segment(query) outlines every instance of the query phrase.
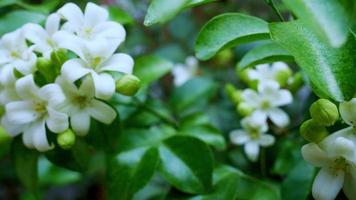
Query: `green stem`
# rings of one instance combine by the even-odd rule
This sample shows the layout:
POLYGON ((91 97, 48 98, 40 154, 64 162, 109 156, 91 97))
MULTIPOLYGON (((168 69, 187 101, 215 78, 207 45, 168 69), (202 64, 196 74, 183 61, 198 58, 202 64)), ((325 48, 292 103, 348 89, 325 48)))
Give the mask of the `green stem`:
POLYGON ((142 102, 136 97, 133 97, 134 102, 138 105, 137 106, 143 109, 159 118, 164 122, 171 125, 176 128, 178 128, 178 124, 176 123, 177 122, 171 119, 166 116, 165 116, 153 109, 142 102))
POLYGON ((282 20, 282 22, 285 21, 283 16, 282 16, 280 12, 275 5, 273 0, 265 0, 268 5, 272 8, 277 15, 281 22, 282 20))

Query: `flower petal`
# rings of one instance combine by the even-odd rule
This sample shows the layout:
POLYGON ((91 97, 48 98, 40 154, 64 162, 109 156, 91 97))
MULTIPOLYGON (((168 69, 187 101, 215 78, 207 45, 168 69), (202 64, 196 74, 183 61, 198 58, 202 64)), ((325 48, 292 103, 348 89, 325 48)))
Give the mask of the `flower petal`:
POLYGON ((90 114, 85 111, 79 111, 74 113, 70 116, 70 120, 71 126, 76 135, 83 136, 87 134, 88 134, 90 127, 90 114))
POLYGON ((84 15, 84 19, 87 26, 92 27, 107 20, 109 16, 109 14, 107 10, 93 3, 89 2, 86 6, 84 15))
POLYGON ((33 143, 34 132, 30 131, 29 132, 29 128, 28 126, 25 130, 24 128, 24 131, 22 135, 22 139, 25 146, 29 148, 34 148, 34 143, 33 145, 34 141, 33 143))
POLYGON ((47 18, 45 26, 47 33, 51 36, 56 32, 59 30, 60 22, 60 16, 56 13, 52 13, 54 14, 50 14, 47 18))
POLYGON ((65 31, 57 31, 52 37, 54 42, 61 48, 67 49, 73 52, 81 58, 84 59, 85 51, 86 48, 84 42, 77 36, 69 32, 65 31))
POLYGON ((16 83, 16 90, 19 96, 24 99, 32 99, 30 100, 38 99, 39 89, 37 85, 35 83, 33 79, 33 75, 31 74, 19 79, 16 83))
POLYGON ((304 145, 301 150, 302 155, 304 159, 305 160, 314 166, 319 167, 327 167, 333 160, 328 156, 326 152, 321 149, 317 144, 313 143, 309 143, 309 144, 304 145))
POLYGON ((40 88, 39 94, 41 98, 42 99, 46 101, 47 101, 49 106, 56 106, 59 104, 64 102, 65 98, 65 97, 61 88, 58 84, 52 83, 53 84, 48 84, 40 88))
POLYGON ((78 6, 73 3, 67 3, 56 12, 59 14, 68 21, 73 25, 71 26, 76 26, 78 27, 83 23, 84 17, 82 12, 78 6))
POLYGON ((68 129, 69 125, 68 120, 68 116, 65 114, 57 111, 51 108, 47 108, 48 113, 48 117, 46 121, 46 123, 48 127, 52 132, 59 133, 63 132, 68 129))
POLYGON ((244 147, 244 150, 249 160, 253 162, 256 162, 258 158, 259 152, 259 146, 257 142, 253 141, 246 143, 244 147))
POLYGON ((278 108, 272 108, 268 110, 268 115, 271 120, 276 126, 281 127, 286 127, 290 122, 289 116, 282 110, 278 108))
POLYGON ((129 55, 121 53, 117 54, 114 54, 108 61, 104 63, 102 68, 99 70, 104 71, 113 71, 120 72, 128 74, 132 74, 134 63, 133 59, 129 55))
POLYGON ((6 116, 6 114, 3 118, 2 116, 1 122, 1 126, 3 126, 8 134, 12 136, 13 137, 17 136, 18 135, 23 132, 24 129, 25 131, 26 125, 13 123, 14 122, 10 122, 6 116))
POLYGON ((9 122, 15 124, 24 124, 32 122, 38 118, 39 117, 38 113, 37 113, 34 111, 32 102, 28 101, 14 101, 16 102, 11 102, 5 105, 6 112, 6 116, 9 122))
POLYGON ((40 25, 31 23, 24 26, 24 33, 26 38, 30 41, 35 44, 35 50, 39 52, 44 53, 51 50, 51 48, 46 41, 47 40, 49 39, 49 35, 40 25))
POLYGON ((246 132, 242 130, 233 130, 230 134, 230 139, 233 144, 235 144, 240 145, 245 143, 249 141, 250 139, 249 135, 246 132))
POLYGON ((93 80, 92 76, 86 76, 82 82, 79 88, 78 93, 79 95, 84 96, 88 98, 93 98, 95 95, 95 89, 93 80))
POLYGON ((261 134, 259 141, 258 141, 261 146, 270 146, 274 144, 275 140, 274 136, 273 135, 265 134, 261 134))
POLYGON ((74 82, 79 79, 86 75, 86 74, 90 73, 91 70, 87 68, 85 68, 85 64, 79 59, 73 59, 66 61, 63 65, 61 71, 62 76, 66 79, 72 82, 74 82))
POLYGON ((348 124, 356 127, 356 98, 354 98, 347 102, 344 102, 340 103, 339 107, 340 113, 341 116, 344 121, 348 124))
POLYGON ((106 21, 106 22, 101 23, 96 26, 95 27, 92 32, 95 37, 99 37, 109 39, 110 41, 116 49, 123 41, 124 41, 126 36, 126 32, 124 28, 121 24, 114 22, 110 21, 106 21))
POLYGON ((37 150, 42 152, 50 150, 54 148, 54 145, 50 145, 47 139, 45 124, 45 122, 44 121, 40 121, 30 125, 30 127, 26 130, 25 130, 24 134, 29 134, 26 132, 32 132, 33 136, 33 144, 34 146, 37 150))
POLYGON ((98 100, 94 99, 93 99, 88 109, 89 114, 95 119, 103 123, 107 124, 111 124, 116 117, 117 115, 114 109, 108 105, 98 100))
POLYGON ((318 200, 334 200, 338 194, 344 183, 344 172, 340 170, 339 171, 333 170, 331 170, 327 168, 322 168, 317 175, 314 181, 312 188, 312 193, 314 198, 318 200))
POLYGON ((98 98, 106 100, 111 98, 115 91, 115 82, 112 76, 110 75, 105 73, 99 74, 92 72, 91 74, 94 82, 95 92, 95 96, 98 98))
POLYGON ((257 107, 260 103, 261 99, 257 92, 251 89, 248 89, 244 90, 241 94, 241 95, 244 101, 245 102, 254 107, 257 107))
POLYGON ((344 194, 348 197, 349 200, 356 200, 356 189, 355 191, 356 185, 356 168, 354 167, 350 167, 348 172, 345 176, 345 181, 343 187, 344 194))

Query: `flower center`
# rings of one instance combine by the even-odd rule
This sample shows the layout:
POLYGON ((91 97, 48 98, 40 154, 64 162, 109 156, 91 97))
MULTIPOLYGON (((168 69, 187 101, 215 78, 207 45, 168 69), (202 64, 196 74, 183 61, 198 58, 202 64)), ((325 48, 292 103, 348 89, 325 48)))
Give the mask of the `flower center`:
POLYGON ((94 57, 96 58, 92 59, 92 65, 95 69, 99 64, 100 66, 100 64, 102 60, 102 58, 100 57, 94 57))
POLYGON ((252 140, 253 139, 257 139, 261 136, 260 135, 259 131, 255 130, 253 130, 249 132, 249 134, 252 140))
POLYGON ((271 103, 267 100, 263 100, 261 103, 261 109, 265 110, 270 108, 271 107, 271 103))
POLYGON ((337 170, 341 170, 345 171, 349 165, 345 158, 341 157, 336 159, 335 159, 331 167, 332 169, 337 170))
POLYGON ((74 100, 75 104, 79 105, 80 108, 84 108, 87 107, 88 103, 89 105, 90 99, 88 97, 84 96, 76 96, 75 98, 74 96, 73 102, 74 100))
POLYGON ((33 106, 34 109, 39 115, 41 117, 45 116, 47 113, 47 102, 43 102, 45 101, 41 102, 35 102, 33 106))
POLYGON ((12 51, 10 54, 11 57, 14 58, 20 58, 21 57, 19 53, 15 51, 12 51))

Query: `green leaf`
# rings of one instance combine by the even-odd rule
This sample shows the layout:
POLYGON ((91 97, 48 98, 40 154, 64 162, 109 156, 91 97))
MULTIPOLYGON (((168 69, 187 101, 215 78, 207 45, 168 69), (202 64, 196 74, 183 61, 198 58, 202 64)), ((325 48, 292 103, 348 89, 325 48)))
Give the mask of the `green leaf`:
POLYGON ((34 12, 23 10, 16 10, 5 15, 0 18, 0 35, 2 35, 6 33, 11 32, 15 30, 25 24, 30 22, 35 23, 40 23, 44 21, 45 19, 45 15, 34 12))
POLYGON ((159 160, 158 157, 158 152, 156 148, 140 148, 128 152, 124 152, 114 157, 110 163, 108 167, 109 199, 130 200, 136 192, 148 183, 154 173, 159 160))
POLYGON ((206 60, 212 57, 216 54, 221 50, 227 48, 243 43, 264 39, 268 39, 269 35, 268 24, 261 19, 255 17, 237 13, 227 13, 215 17, 208 22, 202 29, 198 35, 195 45, 196 56, 200 59, 206 60))
POLYGON ((171 19, 181 11, 190 1, 191 0, 169 0, 171 1, 163 0, 152 0, 152 1, 148 9, 144 22, 145 25, 148 26, 158 23, 162 23, 166 22, 171 19))
POLYGON ((186 5, 186 9, 188 7, 193 7, 198 6, 204 4, 211 3, 209 2, 214 2, 217 0, 190 0, 190 2, 186 5))
POLYGON ((347 40, 349 33, 349 29, 352 22, 355 9, 355 2, 348 0, 312 0, 314 1, 306 0, 282 0, 287 6, 290 9, 301 19, 311 28, 315 31, 320 35, 328 39, 330 43, 333 47, 339 47, 343 45, 347 40))
POLYGON ((239 71, 240 70, 242 70, 248 67, 251 67, 259 64, 270 63, 278 61, 292 61, 294 60, 292 55, 277 44, 273 43, 268 43, 256 47, 244 55, 238 64, 239 71))
POLYGON ((339 48, 334 48, 324 42, 313 32, 304 25, 302 21, 292 21, 294 22, 278 23, 270 23, 270 28, 272 39, 278 43, 293 55, 297 63, 305 72, 314 86, 329 97, 337 101, 343 101, 352 98, 356 90, 356 81, 354 81, 354 77, 356 77, 356 59, 355 55, 356 45, 355 37, 349 37, 349 38, 345 45, 339 48))
POLYGON ((110 15, 110 18, 114 21, 118 22, 124 25, 127 24, 134 24, 134 18, 131 16, 126 12, 124 10, 117 6, 108 6, 108 10, 110 15))
POLYGON ((12 5, 17 4, 15 3, 19 0, 2 0, 0 3, 0 8, 12 5))
POLYGON ((177 111, 182 112, 182 110, 192 107, 196 106, 197 102, 205 101, 215 94, 217 87, 216 83, 210 79, 204 78, 195 78, 188 81, 181 86, 177 88, 175 88, 173 92, 170 101, 171 99, 171 104, 174 108, 176 112, 177 111))
POLYGON ((13 141, 11 149, 12 157, 15 167, 16 172, 19 179, 24 186, 32 192, 35 192, 37 188, 38 184, 38 172, 37 168, 38 158, 39 155, 37 151, 29 149, 23 145, 21 137, 16 137, 13 141))
POLYGON ((162 142, 164 143, 159 146, 160 161, 160 171, 162 176, 172 185, 182 191, 190 193, 205 193, 211 190, 212 186, 213 159, 212 152, 206 144, 196 138, 184 136, 174 136, 162 142))
POLYGON ((294 168, 294 167, 302 158, 300 150, 300 143, 297 142, 295 138, 285 138, 285 140, 280 141, 282 142, 277 143, 278 145, 276 151, 276 159, 273 165, 272 172, 275 174, 283 176, 287 174, 288 172, 294 168))
POLYGON ((137 59, 134 68, 134 75, 136 75, 141 80, 142 84, 144 84, 148 85, 154 81, 157 80, 166 74, 173 68, 173 64, 169 61, 159 57, 155 56, 144 56, 137 59))
POLYGON ((284 200, 307 199, 313 181, 314 175, 314 169, 313 167, 302 160, 301 160, 291 171, 283 182, 281 187, 282 197, 283 200, 284 200))
POLYGON ((78 138, 77 137, 75 145, 69 150, 64 150, 58 147, 52 150, 45 153, 45 155, 49 161, 50 161, 54 164, 65 168, 71 170, 81 172, 85 172, 88 168, 89 162, 92 155, 91 149, 90 148, 82 139, 78 138))
POLYGON ((221 132, 214 127, 208 124, 204 124, 206 125, 201 125, 184 127, 181 131, 180 129, 181 134, 193 137, 195 137, 216 148, 220 150, 226 149, 226 145, 225 140, 221 132))

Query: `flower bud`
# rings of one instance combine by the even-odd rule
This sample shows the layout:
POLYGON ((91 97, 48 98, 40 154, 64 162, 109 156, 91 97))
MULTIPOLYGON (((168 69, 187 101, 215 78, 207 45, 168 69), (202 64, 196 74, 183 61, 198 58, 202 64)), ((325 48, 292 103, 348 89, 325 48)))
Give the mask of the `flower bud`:
POLYGON ((311 105, 310 110, 311 117, 313 118, 315 122, 321 125, 326 126, 330 126, 332 125, 338 120, 339 116, 338 110, 335 104, 334 104, 330 101, 326 99, 319 99, 311 105))
POLYGON ((44 58, 38 58, 36 63, 37 69, 40 73, 45 79, 48 83, 53 83, 57 75, 56 71, 54 70, 52 61, 48 59, 44 58))
POLYGON ((326 128, 315 122, 315 120, 311 119, 306 121, 301 125, 300 129, 300 133, 304 139, 308 140, 306 141, 317 143, 323 140, 328 134, 328 132, 326 128))
POLYGON ((122 94, 127 96, 131 96, 135 95, 140 87, 140 78, 139 80, 136 76, 129 74, 127 74, 122 77, 116 82, 116 91, 122 94))
POLYGON ((240 76, 240 80, 247 84, 251 81, 250 80, 248 73, 249 75, 249 70, 251 69, 247 69, 241 70, 237 69, 237 74, 239 78, 240 76))
POLYGON ((287 68, 279 70, 275 75, 275 78, 276 80, 282 87, 287 85, 289 77, 290 78, 292 74, 292 73, 291 69, 287 68))
POLYGON ((54 67, 59 74, 61 67, 69 58, 67 55, 67 50, 65 49, 59 49, 57 50, 52 52, 50 56, 52 62, 55 67, 54 67))
POLYGON ((295 92, 297 91, 303 86, 304 82, 303 77, 301 72, 297 72, 299 73, 296 73, 292 79, 292 80, 289 86, 289 90, 294 93, 295 92))
POLYGON ((254 108, 248 104, 244 102, 241 102, 237 107, 237 112, 243 116, 247 116, 251 114, 254 110, 254 108))
POLYGON ((214 59, 214 61, 218 68, 219 67, 224 66, 228 64, 232 61, 233 57, 233 51, 230 49, 225 49, 218 53, 214 59))
POLYGON ((74 145, 76 140, 76 137, 74 133, 71 129, 69 129, 64 132, 57 135, 57 142, 62 149, 67 150, 71 149, 74 145))
POLYGON ((232 84, 228 84, 225 86, 225 90, 228 96, 233 103, 237 104, 241 102, 242 102, 242 100, 241 91, 236 89, 232 84))

